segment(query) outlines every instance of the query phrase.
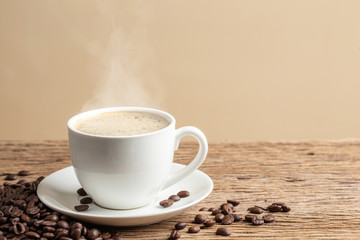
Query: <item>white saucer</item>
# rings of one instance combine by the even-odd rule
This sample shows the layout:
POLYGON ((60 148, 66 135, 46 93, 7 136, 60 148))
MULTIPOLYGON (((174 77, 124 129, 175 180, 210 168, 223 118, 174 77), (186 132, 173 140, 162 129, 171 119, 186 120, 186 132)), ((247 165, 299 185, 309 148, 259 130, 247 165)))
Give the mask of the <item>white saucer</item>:
MULTIPOLYGON (((43 203, 50 208, 61 213, 83 221, 102 225, 119 226, 134 226, 145 225, 155 223, 179 214, 194 205, 198 203, 209 195, 213 188, 213 183, 210 177, 204 173, 198 170, 176 184, 166 189, 160 193, 158 199, 153 203, 141 208, 126 210, 114 210, 102 208, 94 203, 90 204, 88 211, 79 212, 74 210, 74 206, 79 204, 79 197, 76 191, 81 187, 76 177, 72 166, 53 173, 42 180, 37 189, 38 196, 43 203), (180 190, 186 190, 190 192, 190 196, 182 199, 168 208, 164 208, 159 205, 160 201, 166 199, 171 195, 178 193, 180 190)), ((175 172, 186 166, 174 163, 171 170, 175 172)))

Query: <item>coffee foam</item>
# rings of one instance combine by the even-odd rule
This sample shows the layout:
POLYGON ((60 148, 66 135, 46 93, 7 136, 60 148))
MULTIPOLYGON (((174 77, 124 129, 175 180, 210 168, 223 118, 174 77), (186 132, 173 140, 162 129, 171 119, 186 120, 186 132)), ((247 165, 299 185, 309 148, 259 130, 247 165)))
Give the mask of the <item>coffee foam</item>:
POLYGON ((171 123, 165 118, 159 115, 147 112, 131 111, 116 111, 114 112, 106 112, 80 119, 74 124, 74 128, 79 131, 93 135, 110 136, 128 136, 142 134, 157 131, 164 128, 171 123))

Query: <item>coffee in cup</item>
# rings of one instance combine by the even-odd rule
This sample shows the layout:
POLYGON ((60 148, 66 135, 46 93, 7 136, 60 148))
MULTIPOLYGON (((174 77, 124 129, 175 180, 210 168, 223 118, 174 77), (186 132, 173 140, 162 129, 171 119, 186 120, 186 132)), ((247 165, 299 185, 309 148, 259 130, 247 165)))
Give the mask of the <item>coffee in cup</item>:
POLYGON ((169 120, 157 114, 152 113, 148 112, 130 111, 116 111, 112 112, 105 112, 101 113, 82 119, 80 119, 74 124, 74 128, 78 131, 94 135, 109 136, 128 136, 142 134, 156 131, 164 128, 170 124, 169 120))

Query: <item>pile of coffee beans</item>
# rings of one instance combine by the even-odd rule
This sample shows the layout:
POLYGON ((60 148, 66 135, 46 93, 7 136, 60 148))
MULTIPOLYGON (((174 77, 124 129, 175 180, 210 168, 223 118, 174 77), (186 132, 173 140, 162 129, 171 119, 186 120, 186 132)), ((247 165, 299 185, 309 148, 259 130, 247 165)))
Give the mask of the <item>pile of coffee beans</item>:
POLYGON ((80 199, 80 201, 81 205, 78 205, 74 206, 74 209, 77 211, 86 211, 89 207, 88 203, 89 204, 91 204, 93 202, 92 198, 87 196, 88 195, 84 189, 82 188, 81 188, 77 190, 78 195, 81 196, 85 196, 84 198, 80 199))
POLYGON ((30 172, 25 170, 22 170, 17 173, 18 174, 9 173, 1 174, 6 176, 5 177, 4 180, 11 181, 12 181, 16 180, 18 176, 26 176, 30 175, 30 172))
MULTIPOLYGON (((199 209, 199 211, 204 212, 211 212, 211 215, 215 217, 212 219, 208 219, 210 215, 206 216, 202 214, 195 215, 193 223, 199 225, 193 225, 189 227, 187 232, 192 234, 197 233, 202 229, 210 228, 216 224, 226 225, 230 225, 234 223, 242 220, 242 216, 240 214, 236 214, 236 208, 241 202, 237 200, 227 200, 226 203, 221 204, 219 208, 210 208, 204 207, 199 209)), ((287 212, 291 210, 285 203, 274 203, 266 208, 261 207, 257 206, 248 208, 248 211, 254 214, 261 214, 265 212, 287 212)), ((261 225, 265 223, 270 223, 275 221, 275 217, 271 214, 266 214, 262 216, 254 215, 245 215, 244 221, 252 223, 254 225, 261 225)), ((187 227, 187 222, 179 222, 174 225, 175 229, 171 231, 169 238, 171 240, 179 239, 181 236, 181 231, 187 227)), ((224 227, 218 227, 215 233, 216 235, 227 236, 231 236, 231 231, 224 227)))
MULTIPOLYGON (((29 182, 23 179, 15 183, 6 182, 0 186, 0 240, 14 239, 12 240, 31 239, 49 240, 54 239, 65 240, 76 239, 80 240, 84 239, 99 240, 122 240, 123 238, 118 231, 108 231, 94 227, 89 224, 79 222, 67 216, 47 208, 39 199, 36 192, 38 185, 45 177, 39 177, 35 182, 29 182)), ((178 222, 174 227, 170 234, 169 239, 179 239, 181 236, 181 230, 187 229, 187 233, 192 234, 198 233, 203 229, 209 229, 218 224, 224 225, 218 227, 214 234, 222 236, 231 236, 231 231, 223 226, 225 226, 242 221, 242 216, 236 213, 235 207, 239 205, 240 201, 234 200, 227 200, 227 202, 222 204, 217 208, 212 207, 208 208, 204 207, 198 210, 201 212, 207 212, 210 214, 196 214, 193 223, 188 227, 186 222, 178 222)), ((255 225, 274 222, 275 218, 270 212, 289 212, 291 209, 284 203, 278 202, 272 204, 265 208, 258 206, 247 208, 250 213, 244 217, 244 220, 255 225), (263 213, 267 214, 260 216, 263 213)), ((89 206, 93 201, 82 188, 76 192, 81 196, 80 205, 73 207, 78 211, 82 211, 87 210, 89 206)), ((185 190, 171 196, 162 203, 159 204, 164 207, 169 207, 175 202, 191 194, 185 190)), ((6 178, 13 181, 18 176, 27 176, 31 173, 27 171, 20 171, 17 175, 13 174, 6 174, 6 178)))
POLYGON ((169 207, 173 205, 173 203, 178 201, 182 198, 186 198, 186 197, 190 196, 190 192, 185 190, 179 192, 175 195, 170 195, 168 199, 160 201, 159 204, 161 206, 165 208, 169 207))
MULTIPOLYGON (((63 215, 48 208, 41 202, 37 196, 36 192, 38 184, 44 179, 40 176, 36 181, 32 182, 21 180, 16 183, 11 183, 7 182, 0 186, 0 240, 14 239, 38 239, 42 240, 53 239, 65 240, 78 239, 94 239, 99 240, 103 239, 114 240, 119 240, 123 239, 119 232, 112 232, 102 231, 89 225, 77 221, 67 216, 63 215)), ((28 171, 22 171, 18 174, 28 174, 28 171)))

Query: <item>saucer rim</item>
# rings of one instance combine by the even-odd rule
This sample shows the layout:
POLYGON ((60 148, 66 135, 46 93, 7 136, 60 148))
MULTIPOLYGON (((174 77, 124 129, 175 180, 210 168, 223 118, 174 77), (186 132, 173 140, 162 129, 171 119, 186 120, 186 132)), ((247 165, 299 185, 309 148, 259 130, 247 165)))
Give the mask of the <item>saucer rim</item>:
MULTIPOLYGON (((196 172, 199 174, 203 175, 202 177, 206 178, 208 184, 207 191, 200 197, 184 205, 178 206, 172 209, 171 208, 164 208, 164 213, 152 213, 142 214, 131 216, 112 215, 112 216, 100 214, 95 214, 92 212, 83 211, 85 212, 80 212, 67 208, 63 208, 56 204, 49 204, 49 201, 46 201, 45 192, 46 187, 42 185, 44 185, 43 181, 47 178, 56 174, 62 171, 73 171, 73 175, 75 173, 72 165, 53 172, 49 175, 42 181, 40 183, 37 190, 37 194, 40 200, 48 207, 63 214, 71 216, 76 218, 76 216, 81 217, 99 218, 114 219, 131 219, 144 218, 154 216, 160 216, 167 215, 181 211, 186 209, 200 202, 210 195, 213 189, 214 185, 212 179, 205 173, 198 169, 189 175, 190 176, 196 172)), ((156 200, 151 203, 142 207, 133 209, 121 209, 123 210, 111 209, 106 208, 96 205, 98 208, 103 209, 109 211, 123 213, 141 209, 145 209, 154 205, 157 201, 156 200)), ((176 165, 179 167, 185 167, 187 166, 182 164, 176 163, 172 163, 172 165, 176 165)), ((175 185, 179 183, 185 179, 185 178, 174 184, 175 185)), ((165 189, 161 191, 165 191, 165 189)))

